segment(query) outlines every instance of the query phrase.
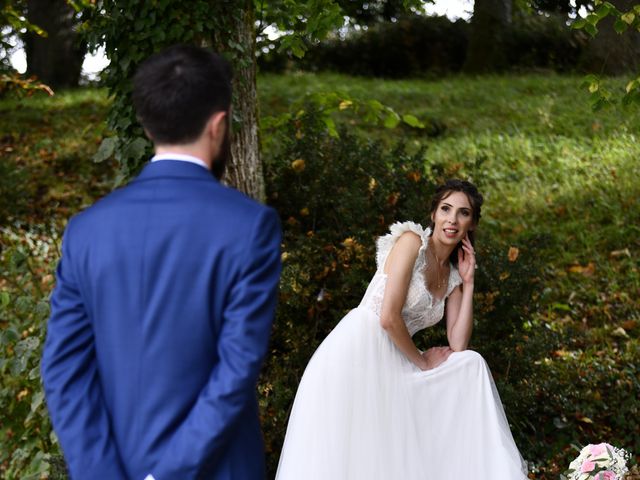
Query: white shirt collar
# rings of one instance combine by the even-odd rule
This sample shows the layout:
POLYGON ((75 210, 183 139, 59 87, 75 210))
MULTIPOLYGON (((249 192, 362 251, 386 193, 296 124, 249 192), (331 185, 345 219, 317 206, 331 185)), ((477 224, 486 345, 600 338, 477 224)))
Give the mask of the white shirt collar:
POLYGON ((193 163, 201 166, 209 170, 208 165, 201 159, 190 155, 174 153, 165 153, 163 154, 155 155, 151 158, 151 162, 166 160, 170 160, 183 161, 193 163))

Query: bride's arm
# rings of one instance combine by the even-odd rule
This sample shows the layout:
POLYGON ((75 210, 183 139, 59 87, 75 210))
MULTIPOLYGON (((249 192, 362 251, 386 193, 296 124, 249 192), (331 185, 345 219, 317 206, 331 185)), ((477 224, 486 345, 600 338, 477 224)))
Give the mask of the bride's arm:
POLYGON ((387 279, 383 299, 380 318, 380 324, 394 343, 406 356, 412 362, 422 370, 430 368, 426 360, 413 342, 401 315, 406 298, 414 266, 422 241, 416 233, 406 232, 396 241, 385 262, 384 271, 387 275, 387 279))
POLYGON ((450 348, 454 351, 461 351, 466 350, 472 334, 473 322, 472 309, 473 283, 470 286, 464 285, 455 289, 451 294, 447 300, 446 308, 447 328, 447 336, 450 348))
POLYGON ((464 255, 460 250, 458 257, 458 269, 463 282, 462 286, 455 289, 448 298, 446 306, 447 330, 447 335, 450 347, 454 351, 462 351, 467 349, 471 337, 473 325, 473 299, 475 264, 475 257, 473 248, 467 238, 463 242, 464 255))

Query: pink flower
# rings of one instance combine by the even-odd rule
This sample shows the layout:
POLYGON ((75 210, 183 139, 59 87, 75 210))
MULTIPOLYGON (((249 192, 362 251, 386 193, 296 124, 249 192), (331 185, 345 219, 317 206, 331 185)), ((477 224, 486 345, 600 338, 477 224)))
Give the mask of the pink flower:
POLYGON ((581 473, 587 473, 592 471, 595 467, 596 466, 594 462, 587 460, 582 463, 582 464, 580 469, 581 473))
POLYGON ((589 452, 592 456, 597 457, 601 455, 606 452, 606 447, 609 445, 605 443, 601 443, 599 444, 590 446, 589 452))
POLYGON ((617 480, 617 478, 616 474, 608 470, 606 471, 600 472, 598 475, 598 480, 617 480))

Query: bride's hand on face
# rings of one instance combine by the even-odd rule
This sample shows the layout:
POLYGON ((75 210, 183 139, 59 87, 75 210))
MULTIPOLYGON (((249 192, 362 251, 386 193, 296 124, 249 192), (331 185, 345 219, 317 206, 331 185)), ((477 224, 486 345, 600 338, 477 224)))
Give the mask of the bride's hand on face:
POLYGON ((441 364, 446 361, 453 351, 450 347, 446 347, 433 347, 429 349, 422 353, 422 355, 426 362, 426 366, 425 370, 429 370, 435 368, 441 364))
POLYGON ((474 276, 476 267, 475 252, 467 233, 467 235, 462 241, 462 248, 458 250, 458 271, 464 284, 472 284, 474 280, 474 276))

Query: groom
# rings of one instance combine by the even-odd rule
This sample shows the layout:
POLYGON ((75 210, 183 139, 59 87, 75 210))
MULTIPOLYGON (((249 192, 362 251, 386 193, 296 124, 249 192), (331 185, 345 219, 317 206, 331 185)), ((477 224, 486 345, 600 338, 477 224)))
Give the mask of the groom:
POLYGON ((222 59, 208 50, 178 45, 151 57, 140 67, 134 79, 133 98, 138 117, 155 146, 156 154, 136 179, 70 220, 65 232, 42 361, 42 375, 52 423, 63 450, 72 479, 121 480, 264 479, 264 458, 255 388, 273 320, 279 274, 281 233, 276 212, 217 182, 228 156, 231 92, 229 73, 222 59))

